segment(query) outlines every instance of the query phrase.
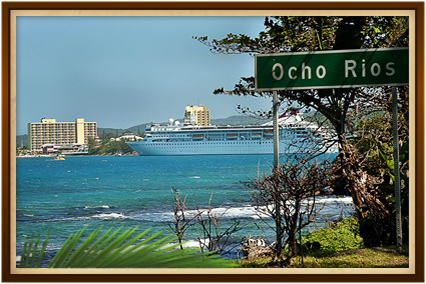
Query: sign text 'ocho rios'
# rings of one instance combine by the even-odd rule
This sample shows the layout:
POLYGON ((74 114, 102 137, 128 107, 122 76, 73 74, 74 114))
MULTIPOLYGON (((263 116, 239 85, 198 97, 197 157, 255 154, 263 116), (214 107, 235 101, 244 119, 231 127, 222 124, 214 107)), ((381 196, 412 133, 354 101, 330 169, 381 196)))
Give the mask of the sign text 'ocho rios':
POLYGON ((317 88, 340 88, 357 87, 380 86, 391 86, 408 85, 409 71, 409 55, 408 48, 384 48, 382 49, 333 50, 329 51, 262 54, 255 56, 255 67, 256 89, 260 91, 289 89, 287 90, 292 90, 317 88))

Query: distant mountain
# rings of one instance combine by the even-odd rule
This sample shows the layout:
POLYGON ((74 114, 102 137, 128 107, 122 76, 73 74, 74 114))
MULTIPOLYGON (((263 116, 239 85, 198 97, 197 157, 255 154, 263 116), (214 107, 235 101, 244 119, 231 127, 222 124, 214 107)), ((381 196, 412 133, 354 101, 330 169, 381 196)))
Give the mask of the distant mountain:
POLYGON ((227 118, 217 119, 212 119, 211 122, 212 125, 218 125, 216 126, 225 125, 252 125, 263 124, 269 121, 253 118, 247 116, 241 115, 235 115, 227 118))
POLYGON ((19 148, 20 147, 24 145, 28 146, 28 135, 26 134, 22 135, 17 135, 16 138, 16 144, 19 148))
MULTIPOLYGON (((104 134, 111 133, 115 135, 120 135, 128 131, 132 132, 136 134, 140 134, 144 132, 147 125, 153 124, 150 122, 148 123, 146 123, 138 125, 128 128, 124 129, 104 128, 98 128, 97 130, 98 136, 104 134)), ((165 124, 166 122, 162 123, 160 124, 165 124)))
MULTIPOLYGON (((130 131, 137 134, 138 132, 138 131, 137 127, 135 131, 134 131, 129 128, 130 129, 124 129, 106 128, 99 128, 98 126, 97 131, 98 136, 104 134, 111 133, 115 135, 120 135, 127 131, 130 131)), ((141 128, 141 132, 144 132, 142 131, 146 128, 141 128)))

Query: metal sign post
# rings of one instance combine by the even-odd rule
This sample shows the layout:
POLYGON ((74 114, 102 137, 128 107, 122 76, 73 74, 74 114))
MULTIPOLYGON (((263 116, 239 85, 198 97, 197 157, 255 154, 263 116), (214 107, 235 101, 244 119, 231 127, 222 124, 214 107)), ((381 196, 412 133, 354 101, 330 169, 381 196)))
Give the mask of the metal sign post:
POLYGON ((399 154, 398 125, 397 102, 397 96, 396 87, 392 87, 392 119, 393 137, 394 159, 394 174, 395 196, 396 218, 397 249, 398 253, 402 251, 402 238, 401 217, 401 208, 400 187, 400 183, 399 160, 399 154))
POLYGON ((273 125, 274 153, 274 169, 277 169, 279 166, 279 138, 278 119, 278 98, 277 91, 273 91, 273 125))

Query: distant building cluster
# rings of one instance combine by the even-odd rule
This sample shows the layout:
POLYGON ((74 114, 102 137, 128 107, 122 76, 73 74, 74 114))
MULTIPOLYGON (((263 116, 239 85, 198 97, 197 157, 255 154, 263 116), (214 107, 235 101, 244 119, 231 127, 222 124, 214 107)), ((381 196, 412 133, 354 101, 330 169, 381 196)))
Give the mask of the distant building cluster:
POLYGON ((206 106, 186 106, 185 109, 184 117, 185 121, 185 124, 194 125, 205 126, 209 126, 211 125, 210 116, 210 111, 206 110, 206 106))
POLYGON ((135 141, 142 140, 143 138, 139 136, 138 136, 133 133, 129 131, 125 131, 120 137, 114 138, 109 139, 112 141, 122 141, 120 140, 129 141, 135 141))
POLYGON ((56 122, 56 119, 52 119, 42 118, 40 123, 28 123, 28 146, 31 152, 42 152, 46 154, 51 154, 60 151, 83 152, 87 151, 88 138, 97 139, 97 122, 85 122, 83 118, 79 118, 75 119, 75 122, 56 122))

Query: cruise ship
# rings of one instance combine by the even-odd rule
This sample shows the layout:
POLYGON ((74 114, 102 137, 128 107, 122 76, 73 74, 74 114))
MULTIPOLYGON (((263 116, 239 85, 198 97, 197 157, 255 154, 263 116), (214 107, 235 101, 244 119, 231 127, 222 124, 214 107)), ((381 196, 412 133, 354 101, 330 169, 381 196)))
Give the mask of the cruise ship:
MULTIPOLYGON (((231 126, 203 126, 193 125, 186 123, 183 125, 178 121, 171 119, 167 125, 154 124, 146 128, 143 140, 132 142, 126 142, 132 149, 142 156, 198 155, 241 154, 273 154, 273 123, 269 122, 261 125, 231 126)), ((280 154, 305 153, 312 151, 322 151, 326 153, 332 153, 337 152, 337 147, 333 145, 331 131, 321 127, 314 123, 305 121, 300 114, 279 117, 278 121, 279 129, 279 150, 280 154)))

